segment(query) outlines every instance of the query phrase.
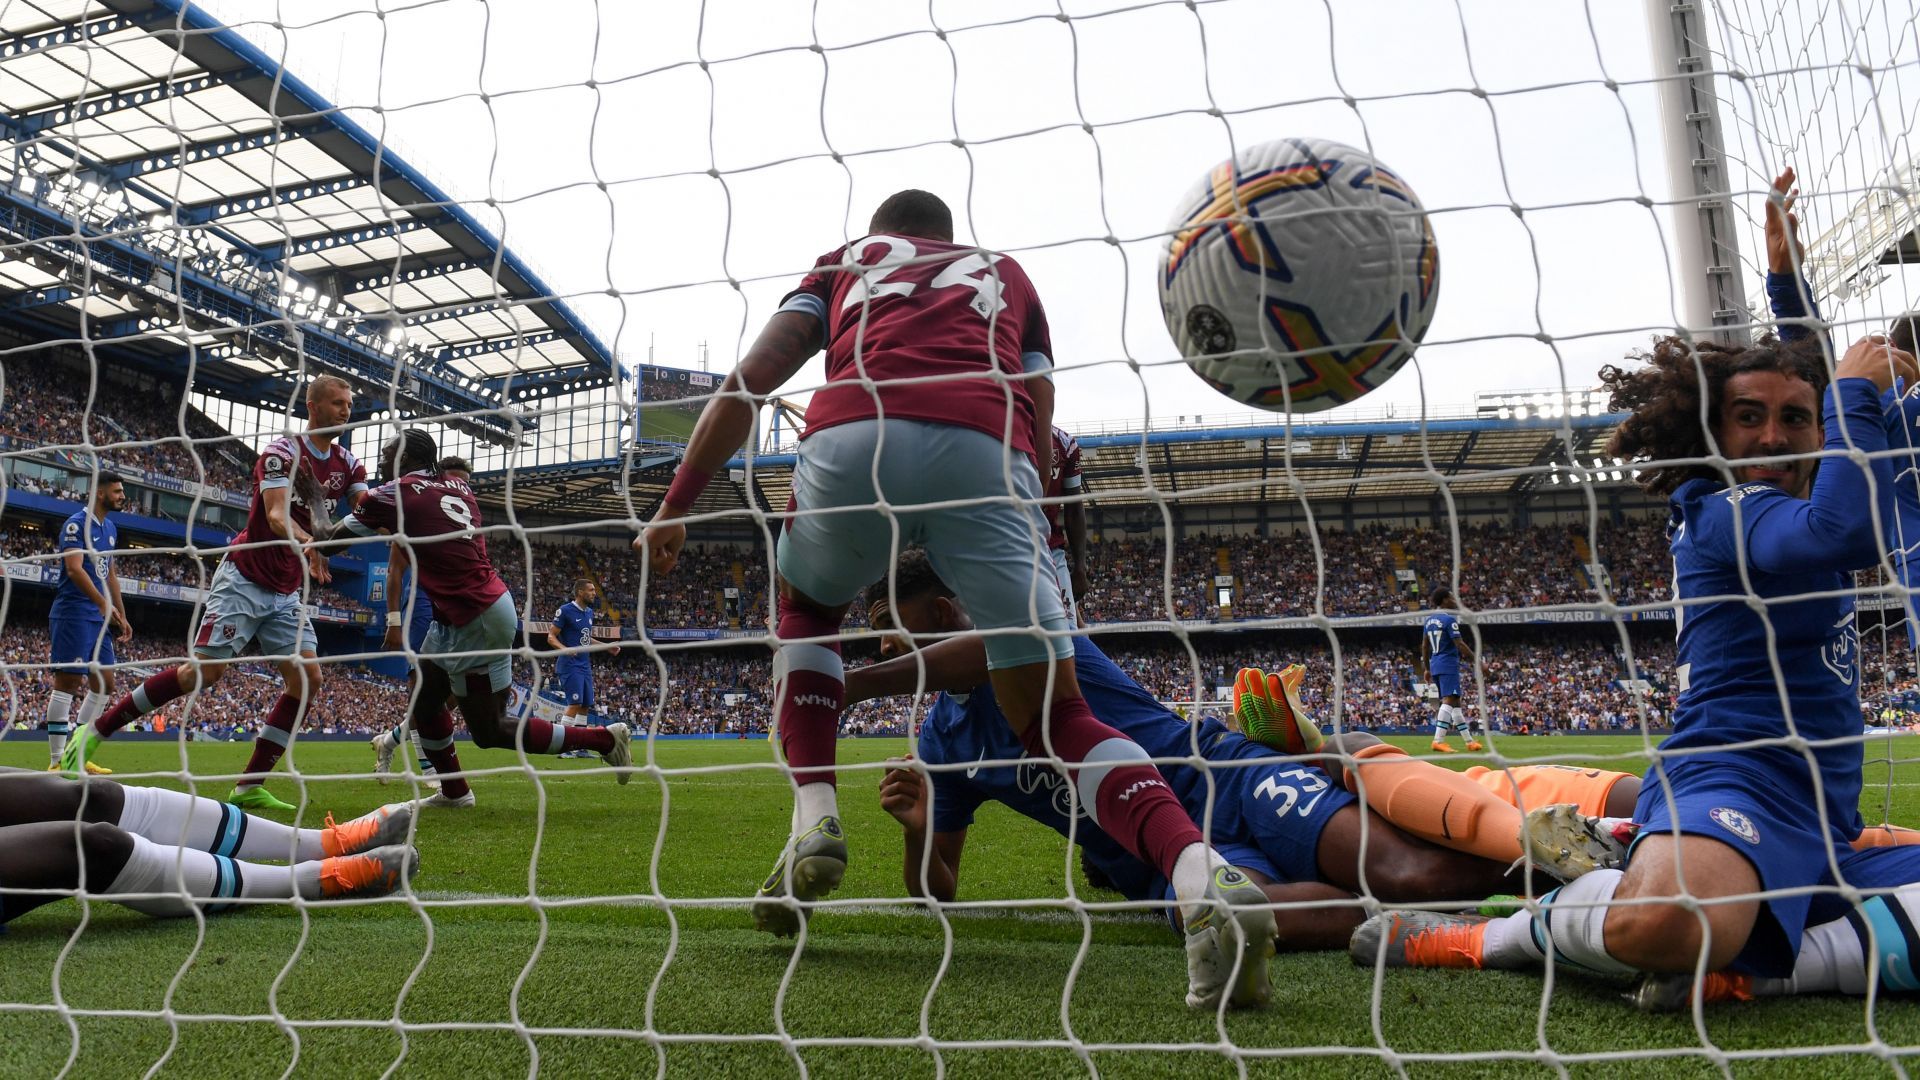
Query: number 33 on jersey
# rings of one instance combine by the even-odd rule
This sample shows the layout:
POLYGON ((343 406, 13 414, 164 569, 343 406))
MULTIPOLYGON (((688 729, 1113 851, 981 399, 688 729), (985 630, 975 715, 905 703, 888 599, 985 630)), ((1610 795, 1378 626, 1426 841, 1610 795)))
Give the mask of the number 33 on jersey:
POLYGON ((1023 380, 1008 378, 1052 367, 1051 345, 1045 313, 1032 284, 1014 258, 973 248, 921 238, 874 234, 825 255, 782 304, 782 310, 809 313, 820 321, 827 354, 828 385, 812 397, 806 416, 807 433, 878 416, 952 424, 977 429, 1032 455, 1033 405, 1023 380))

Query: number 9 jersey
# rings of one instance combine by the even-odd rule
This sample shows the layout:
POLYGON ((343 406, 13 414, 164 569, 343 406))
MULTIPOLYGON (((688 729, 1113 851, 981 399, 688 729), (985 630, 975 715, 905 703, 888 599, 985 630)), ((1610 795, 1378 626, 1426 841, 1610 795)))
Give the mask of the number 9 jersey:
POLYGON ((1051 345, 1045 314, 1033 285, 1014 260, 998 253, 922 238, 873 234, 822 257, 780 308, 815 315, 824 327, 828 385, 812 396, 806 414, 806 434, 840 424, 884 416, 961 426, 979 430, 1032 456, 1033 406, 1024 383, 1006 378, 1051 367, 1051 345), (956 376, 936 381, 901 384, 893 381, 932 376, 956 376), (862 378, 881 384, 869 389, 862 378))
POLYGON ((508 590, 488 559, 477 500, 465 481, 421 470, 372 489, 344 524, 348 531, 364 537, 386 532, 428 542, 408 545, 421 589, 432 602, 436 621, 452 627, 465 626, 484 613, 508 590))

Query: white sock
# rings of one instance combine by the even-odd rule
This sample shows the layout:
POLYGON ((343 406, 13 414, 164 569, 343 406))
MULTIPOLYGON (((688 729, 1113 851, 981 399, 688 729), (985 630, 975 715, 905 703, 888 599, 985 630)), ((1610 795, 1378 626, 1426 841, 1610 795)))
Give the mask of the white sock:
POLYGON ((1908 937, 1916 916, 1920 916, 1920 886, 1907 886, 1890 895, 1872 897, 1862 902, 1856 914, 1806 929, 1791 977, 1784 979, 1755 979, 1753 988, 1758 995, 1832 992, 1855 995, 1866 994, 1868 981, 1867 960, 1869 927, 1874 935, 1871 945, 1879 956, 1878 976, 1881 992, 1920 990, 1913 966, 1920 944, 1908 937))
POLYGON ((836 786, 822 781, 799 785, 796 801, 796 815, 802 829, 810 828, 823 817, 830 816, 838 817, 836 786))
POLYGON ((1434 722, 1433 742, 1443 742, 1447 737, 1449 725, 1449 707, 1443 704, 1438 707, 1434 722))
POLYGON ((48 733, 49 761, 56 764, 62 755, 67 741, 70 724, 69 719, 73 702, 71 694, 61 691, 54 691, 48 697, 45 714, 45 720, 48 733))
MULTIPOLYGON (((301 883, 301 894, 313 900, 319 897, 318 863, 307 863, 298 868, 243 862, 205 852, 157 844, 136 834, 130 834, 135 849, 116 879, 101 894, 129 908, 157 917, 184 917, 193 913, 193 900, 219 900, 225 898, 289 898, 294 895, 297 869, 305 869, 312 886, 301 883), (132 894, 145 894, 132 899, 121 899, 132 894)), ((229 909, 232 905, 204 904, 205 913, 215 914, 229 909)))
POLYGON ((1491 920, 1487 925, 1482 948, 1482 962, 1485 967, 1512 970, 1530 970, 1539 968, 1544 960, 1544 953, 1536 936, 1540 923, 1532 912, 1524 910, 1491 920))
POLYGON ((1605 948, 1604 925, 1609 909, 1605 904, 1611 900, 1625 873, 1619 870, 1595 870, 1541 898, 1555 952, 1559 960, 1601 974, 1636 974, 1640 970, 1615 959, 1605 948))
POLYGON ((88 690, 83 700, 75 722, 76 726, 89 725, 107 709, 112 699, 106 694, 88 690))
POLYGON ((1200 900, 1204 895, 1213 870, 1217 867, 1228 865, 1220 855, 1204 843, 1196 842, 1190 844, 1178 854, 1170 881, 1177 900, 1182 903, 1183 916, 1191 914, 1189 902, 1200 900))
POLYGON ((229 804, 165 789, 127 786, 122 788, 124 804, 117 826, 161 845, 180 846, 231 858, 253 860, 264 859, 299 862, 324 858, 321 830, 298 829, 246 813, 229 804))

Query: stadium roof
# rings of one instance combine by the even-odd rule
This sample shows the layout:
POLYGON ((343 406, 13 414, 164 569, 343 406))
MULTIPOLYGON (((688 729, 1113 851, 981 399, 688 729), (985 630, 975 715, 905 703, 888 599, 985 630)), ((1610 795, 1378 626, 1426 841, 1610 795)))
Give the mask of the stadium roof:
MULTIPOLYGON (((1316 501, 1433 497, 1444 487, 1453 495, 1523 495, 1562 484, 1629 484, 1630 471, 1599 454, 1624 414, 1518 419, 1491 415, 1446 419, 1282 424, 1079 435, 1088 498, 1106 508, 1174 501, 1183 506, 1304 497, 1316 501)), ((658 506, 680 456, 677 447, 659 444, 637 446, 626 461, 612 460, 513 471, 511 492, 517 512, 624 519, 630 512, 644 520, 658 506)), ((790 493, 794 456, 784 448, 756 456, 749 474, 745 457, 734 459, 700 499, 695 512, 715 513, 754 506, 770 512, 785 508, 790 493)), ((506 496, 506 474, 476 477, 482 499, 497 504, 506 496)))
POLYGON ((546 285, 449 196, 248 41, 182 0, 14 0, 0 15, 0 320, 75 339, 177 379, 190 349, 197 352, 194 389, 274 408, 285 406, 298 368, 344 374, 382 400, 397 385, 403 410, 419 414, 475 413, 462 427, 500 441, 513 429, 509 403, 612 385, 619 375, 613 355, 546 285))

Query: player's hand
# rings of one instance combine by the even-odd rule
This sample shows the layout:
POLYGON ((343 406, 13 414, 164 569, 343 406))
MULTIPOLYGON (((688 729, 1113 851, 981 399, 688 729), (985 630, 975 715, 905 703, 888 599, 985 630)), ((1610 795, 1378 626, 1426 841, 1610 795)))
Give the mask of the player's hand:
POLYGON ((899 767, 889 769, 883 774, 880 786, 881 806, 909 832, 924 833, 926 826, 924 787, 920 773, 911 767, 908 762, 898 762, 899 767))
POLYGON ((620 646, 614 645, 610 651, 610 657, 618 657, 621 652, 620 646))
POLYGON ((109 616, 111 624, 117 624, 119 628, 115 640, 120 643, 124 643, 130 640, 133 635, 133 631, 123 612, 115 611, 109 616))
POLYGON ((1873 382, 1877 390, 1883 393, 1893 386, 1896 380, 1904 378, 1909 384, 1920 380, 1920 368, 1912 355, 1890 346, 1883 335, 1869 335, 1851 345, 1836 367, 1834 379, 1851 378, 1866 378, 1873 382))
POLYGON ((1765 239, 1770 271, 1776 273, 1791 273, 1804 262, 1804 248, 1798 237, 1798 219, 1793 209, 1799 193, 1794 186, 1796 175, 1793 167, 1788 167, 1774 181, 1766 207, 1765 239))
POLYGON ((685 525, 673 519, 679 515, 663 516, 666 512, 664 507, 652 523, 648 524, 633 544, 636 553, 648 561, 652 572, 657 575, 665 575, 673 569, 686 542, 687 536, 685 525))
POLYGON ((398 626, 391 626, 386 628, 382 643, 382 650, 388 652, 400 652, 404 643, 403 628, 398 626))
POLYGON ((307 553, 307 561, 310 574, 314 583, 323 585, 331 583, 331 576, 330 567, 325 554, 319 551, 310 549, 307 553))

